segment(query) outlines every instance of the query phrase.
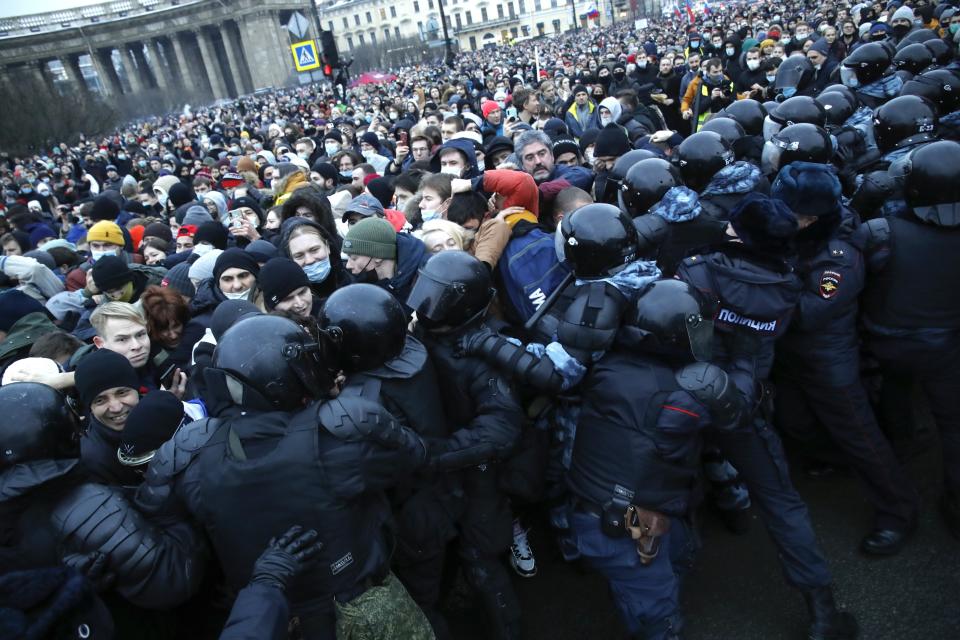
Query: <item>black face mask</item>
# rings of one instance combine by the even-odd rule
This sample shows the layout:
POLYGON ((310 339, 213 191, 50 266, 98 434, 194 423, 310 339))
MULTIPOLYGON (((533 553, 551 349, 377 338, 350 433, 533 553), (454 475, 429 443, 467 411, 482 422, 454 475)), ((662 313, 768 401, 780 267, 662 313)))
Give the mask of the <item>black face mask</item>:
POLYGON ((901 38, 905 36, 910 31, 911 27, 910 25, 905 25, 899 24, 892 27, 892 31, 896 37, 901 38))
POLYGON ((613 77, 617 80, 622 80, 625 76, 625 72, 622 71, 618 71, 613 73, 613 77))

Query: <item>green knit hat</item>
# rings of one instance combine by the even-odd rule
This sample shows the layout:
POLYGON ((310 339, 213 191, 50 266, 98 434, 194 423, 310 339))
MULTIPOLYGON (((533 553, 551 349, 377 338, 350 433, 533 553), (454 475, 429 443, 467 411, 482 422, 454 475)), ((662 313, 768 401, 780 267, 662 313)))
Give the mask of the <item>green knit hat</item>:
POLYGON ((395 260, 397 255, 397 247, 396 232, 390 222, 383 218, 366 218, 358 222, 349 228, 344 240, 342 250, 346 255, 359 255, 375 258, 395 260))

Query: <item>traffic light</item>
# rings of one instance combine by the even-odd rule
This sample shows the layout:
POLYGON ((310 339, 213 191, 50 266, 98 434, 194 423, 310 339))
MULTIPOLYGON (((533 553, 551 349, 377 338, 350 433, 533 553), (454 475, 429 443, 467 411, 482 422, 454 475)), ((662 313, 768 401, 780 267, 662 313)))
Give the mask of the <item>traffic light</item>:
POLYGON ((332 79, 333 77, 333 69, 331 65, 329 64, 324 64, 323 67, 323 74, 327 77, 332 79))
POLYGON ((328 67, 335 68, 340 66, 339 56, 333 32, 328 30, 322 30, 320 36, 320 43, 323 60, 328 67))

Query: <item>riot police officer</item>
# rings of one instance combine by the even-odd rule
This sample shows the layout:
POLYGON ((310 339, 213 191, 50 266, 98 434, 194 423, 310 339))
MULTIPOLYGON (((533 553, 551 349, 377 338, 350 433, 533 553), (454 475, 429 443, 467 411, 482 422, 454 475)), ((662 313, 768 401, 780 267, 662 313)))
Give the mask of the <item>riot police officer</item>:
POLYGON ((899 94, 903 81, 890 70, 892 59, 892 49, 883 43, 869 42, 857 47, 840 63, 840 76, 842 84, 854 91, 861 105, 874 109, 899 94))
POLYGON ((362 389, 349 388, 334 399, 332 369, 336 356, 285 317, 260 315, 242 319, 225 332, 218 343, 212 365, 205 372, 209 395, 218 397, 216 417, 184 425, 154 456, 137 497, 138 504, 154 518, 191 516, 206 528, 229 585, 238 590, 249 581, 254 562, 269 539, 296 524, 316 530, 324 544, 316 565, 304 573, 287 592, 292 608, 307 638, 331 638, 351 632, 347 626, 370 606, 369 598, 377 598, 377 610, 395 618, 393 632, 399 637, 432 637, 428 622, 389 570, 389 544, 385 527, 391 515, 383 490, 424 464, 427 449, 420 438, 402 425, 362 389), (368 596, 372 587, 383 587, 368 596))
MULTIPOLYGON (((345 387, 359 386, 379 397, 381 404, 404 425, 424 438, 440 441, 450 435, 435 369, 423 343, 408 333, 406 315, 398 300, 381 288, 367 284, 353 284, 331 293, 318 314, 321 330, 336 335, 339 368, 346 374, 345 387)), ((463 510, 463 495, 458 478, 454 474, 423 470, 392 489, 390 497, 396 523, 397 548, 393 560, 394 570, 433 625, 436 635, 441 638, 450 636, 445 621, 437 609, 446 547, 456 534, 455 525, 463 510)))
POLYGON ((467 583, 478 593, 490 623, 493 638, 518 638, 520 631, 520 607, 509 577, 498 556, 511 544, 513 517, 505 494, 498 486, 498 464, 511 454, 520 437, 524 416, 514 392, 506 381, 481 359, 463 355, 459 349, 459 339, 487 322, 487 311, 495 293, 488 267, 466 252, 450 251, 436 254, 423 266, 407 300, 407 306, 416 312, 418 332, 436 366, 443 407, 452 429, 448 438, 430 440, 430 463, 432 468, 442 470, 461 470, 467 508, 460 520, 459 553, 467 583))
POLYGON ((700 455, 699 431, 708 427, 731 429, 745 416, 743 400, 724 370, 705 362, 710 356, 714 303, 684 282, 662 279, 647 286, 628 311, 614 346, 591 370, 583 384, 583 408, 573 450, 573 458, 568 481, 573 495, 571 521, 581 555, 609 581, 617 606, 631 636, 655 640, 679 638, 683 627, 679 609, 679 575, 689 571, 693 549, 690 518, 700 455))
POLYGON ((896 218, 878 218, 865 223, 863 228, 871 246, 870 271, 862 303, 867 345, 880 362, 884 380, 882 392, 887 403, 899 405, 902 418, 909 422, 911 377, 918 381, 928 401, 940 434, 943 458, 945 492, 941 500, 941 511, 952 533, 960 538, 960 381, 955 374, 960 357, 960 306, 956 293, 960 278, 960 169, 957 162, 960 144, 950 141, 937 141, 920 147, 909 157, 904 189, 908 215, 896 218))
MULTIPOLYGON (((719 245, 711 253, 685 258, 676 275, 700 290, 717 296, 720 302, 715 324, 717 338, 711 362, 729 372, 746 371, 749 378, 733 378, 750 405, 768 409, 767 380, 773 360, 773 342, 786 330, 803 286, 790 263, 790 243, 797 230, 796 216, 782 203, 759 194, 750 194, 730 213, 730 233, 740 240, 719 245)), ((851 615, 837 611, 830 584, 832 579, 825 559, 817 544, 807 508, 791 482, 781 443, 765 416, 758 411, 744 427, 712 434, 725 457, 732 463, 748 486, 752 501, 758 506, 778 550, 788 582, 803 591, 811 617, 810 638, 850 638, 856 636, 856 624, 851 615)), ((781 134, 794 127, 814 127, 805 124, 789 126, 781 134)))
POLYGON ((794 243, 798 254, 797 271, 804 284, 789 330, 777 344, 775 376, 777 387, 776 415, 778 427, 787 435, 811 449, 815 449, 819 424, 823 426, 862 480, 876 515, 873 529, 861 542, 861 550, 870 555, 888 555, 898 552, 915 526, 919 499, 879 427, 860 380, 859 339, 857 328, 858 298, 863 288, 865 273, 855 214, 841 204, 840 182, 828 165, 795 161, 782 169, 771 187, 771 196, 785 202, 797 215, 800 228, 794 243))
POLYGON ((0 500, 0 539, 5 540, 0 552, 5 570, 32 569, 57 565, 70 553, 73 560, 91 554, 104 554, 109 571, 115 575, 114 591, 126 601, 141 608, 164 609, 179 605, 195 593, 202 578, 206 548, 197 531, 189 523, 174 523, 161 529, 150 524, 124 497, 121 489, 91 482, 79 461, 77 417, 64 396, 50 387, 37 383, 21 382, 0 387, 0 415, 5 416, 0 430, 0 482, 6 488, 0 500))

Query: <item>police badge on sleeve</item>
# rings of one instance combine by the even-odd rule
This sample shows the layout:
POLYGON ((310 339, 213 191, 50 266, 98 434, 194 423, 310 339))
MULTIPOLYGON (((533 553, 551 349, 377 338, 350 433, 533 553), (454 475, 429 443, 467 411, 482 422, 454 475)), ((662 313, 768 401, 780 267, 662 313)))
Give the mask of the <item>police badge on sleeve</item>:
POLYGON ((829 299, 833 297, 838 293, 840 284, 842 280, 842 276, 840 273, 833 271, 824 271, 821 277, 819 287, 819 294, 825 299, 829 299))

